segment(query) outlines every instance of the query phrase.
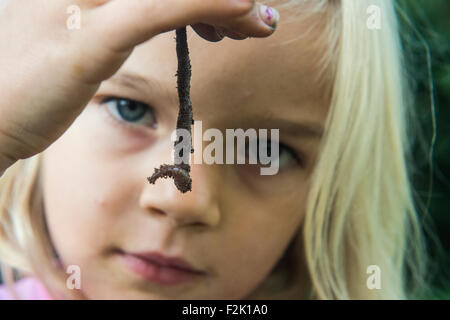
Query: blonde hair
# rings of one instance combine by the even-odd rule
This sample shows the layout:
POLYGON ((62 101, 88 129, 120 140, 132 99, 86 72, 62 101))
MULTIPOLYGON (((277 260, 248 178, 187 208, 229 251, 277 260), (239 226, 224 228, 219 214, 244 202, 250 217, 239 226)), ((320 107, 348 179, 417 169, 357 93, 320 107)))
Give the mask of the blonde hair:
POLYGON ((309 195, 304 229, 306 246, 305 253, 316 295, 320 298, 369 298, 406 299, 408 272, 421 287, 426 267, 425 251, 420 222, 416 211, 407 169, 407 157, 409 152, 408 129, 408 95, 403 72, 402 52, 395 13, 392 1, 378 0, 341 0, 342 20, 331 107, 326 125, 327 131, 322 143, 322 156, 318 161, 309 195), (367 269, 370 265, 377 265, 382 273, 382 290, 368 290, 366 285, 367 269), (367 9, 371 5, 377 5, 381 13, 381 30, 372 30, 366 27, 367 9))
MULTIPOLYGON (((324 52, 322 63, 332 81, 330 96, 331 103, 324 136, 320 146, 320 156, 312 175, 304 223, 288 253, 298 259, 296 266, 305 265, 312 298, 321 299, 408 299, 408 282, 423 285, 426 268, 425 251, 420 222, 416 211, 407 169, 407 158, 409 153, 408 128, 409 108, 403 70, 402 51, 394 8, 391 0, 291 0, 279 5, 291 9, 299 8, 299 15, 305 15, 304 3, 310 13, 329 12, 325 37, 330 50, 324 52), (367 284, 367 267, 377 265, 381 271, 382 289, 369 291, 367 284), (371 30, 366 25, 367 9, 371 4, 380 7, 381 30, 371 30)), ((40 154, 30 159, 19 161, 6 171, 0 182, 0 259, 7 265, 39 276, 50 289, 64 286, 62 271, 54 265, 51 242, 46 228, 39 185, 39 170, 40 154)))

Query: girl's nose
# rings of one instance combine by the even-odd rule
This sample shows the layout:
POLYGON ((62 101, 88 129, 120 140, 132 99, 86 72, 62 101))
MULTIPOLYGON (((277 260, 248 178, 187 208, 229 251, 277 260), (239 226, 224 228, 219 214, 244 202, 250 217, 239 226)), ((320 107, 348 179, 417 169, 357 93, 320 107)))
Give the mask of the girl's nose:
POLYGON ((216 184, 217 180, 214 173, 215 169, 212 166, 204 165, 191 165, 192 191, 184 193, 182 193, 175 187, 173 179, 160 179, 154 184, 147 184, 145 187, 140 199, 140 206, 152 215, 161 216, 169 219, 177 225, 202 225, 212 227, 218 225, 220 220, 219 201, 216 190, 219 188, 216 184))

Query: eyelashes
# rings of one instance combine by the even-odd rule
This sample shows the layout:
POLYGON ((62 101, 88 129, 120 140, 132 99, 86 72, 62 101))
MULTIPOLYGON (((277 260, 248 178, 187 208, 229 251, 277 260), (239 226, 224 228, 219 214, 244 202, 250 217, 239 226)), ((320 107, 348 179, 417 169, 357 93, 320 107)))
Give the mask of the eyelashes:
MULTIPOLYGON (((278 155, 279 165, 281 169, 286 166, 293 165, 297 164, 302 167, 304 166, 303 155, 301 155, 296 151, 292 148, 280 142, 278 143, 271 140, 267 140, 266 145, 267 150, 265 152, 267 156, 272 156, 272 143, 278 144, 278 151, 279 149, 278 155)), ((259 153, 261 145, 259 139, 256 142, 256 150, 255 158, 258 159, 259 164, 259 153)), ((249 144, 246 140, 245 154, 246 158, 250 157, 249 149, 249 144)))
POLYGON ((100 104, 105 105, 111 115, 119 121, 125 123, 132 125, 147 126, 145 127, 156 128, 157 126, 157 122, 154 109, 148 105, 144 103, 137 101, 125 98, 115 97, 107 97, 100 102, 100 104))
POLYGON ((302 167, 304 167, 304 157, 300 155, 293 149, 292 148, 281 143, 279 144, 280 154, 280 167, 282 167, 282 151, 280 150, 284 150, 285 152, 285 154, 289 155, 292 159, 294 161, 299 165, 302 167))

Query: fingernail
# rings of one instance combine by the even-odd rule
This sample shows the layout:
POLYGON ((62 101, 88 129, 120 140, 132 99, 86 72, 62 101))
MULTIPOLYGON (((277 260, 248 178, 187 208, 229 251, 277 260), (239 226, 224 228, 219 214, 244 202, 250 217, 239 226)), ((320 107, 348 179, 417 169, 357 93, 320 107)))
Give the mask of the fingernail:
POLYGON ((260 10, 260 15, 263 21, 270 27, 274 29, 276 28, 280 15, 278 11, 275 9, 271 7, 269 7, 265 5, 261 5, 260 10))

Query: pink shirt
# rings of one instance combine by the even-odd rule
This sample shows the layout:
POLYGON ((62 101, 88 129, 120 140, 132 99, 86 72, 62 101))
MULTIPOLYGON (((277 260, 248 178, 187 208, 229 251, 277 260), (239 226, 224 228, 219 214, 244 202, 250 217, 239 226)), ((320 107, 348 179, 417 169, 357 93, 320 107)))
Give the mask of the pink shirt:
MULTIPOLYGON (((52 300, 52 297, 48 293, 42 284, 35 278, 29 277, 27 278, 23 278, 16 282, 13 286, 17 295, 19 300, 52 300)), ((0 285, 0 300, 14 300, 14 297, 5 285, 0 285)))

